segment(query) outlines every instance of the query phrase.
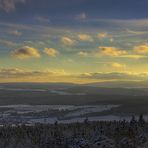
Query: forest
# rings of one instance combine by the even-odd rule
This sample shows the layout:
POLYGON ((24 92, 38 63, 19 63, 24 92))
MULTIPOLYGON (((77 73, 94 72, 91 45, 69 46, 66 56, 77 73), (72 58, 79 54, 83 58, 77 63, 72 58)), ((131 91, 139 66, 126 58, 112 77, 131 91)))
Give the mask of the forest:
POLYGON ((148 148, 148 123, 146 123, 142 113, 137 121, 134 116, 132 116, 130 122, 124 121, 126 120, 120 121, 100 121, 90 122, 88 118, 85 119, 83 123, 78 123, 62 124, 57 122, 57 120, 54 124, 50 124, 20 125, 11 125, 7 124, 0 127, 0 148, 148 148))

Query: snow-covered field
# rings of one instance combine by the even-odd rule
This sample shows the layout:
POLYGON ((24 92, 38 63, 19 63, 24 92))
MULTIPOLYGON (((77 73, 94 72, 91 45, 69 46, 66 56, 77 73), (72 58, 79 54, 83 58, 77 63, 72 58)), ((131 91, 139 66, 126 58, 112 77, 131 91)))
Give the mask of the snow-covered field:
MULTIPOLYGON (((107 110, 109 110, 115 107, 117 107, 120 105, 85 105, 81 106, 69 105, 7 105, 5 106, 0 106, 0 108, 4 108, 7 109, 8 107, 8 111, 7 112, 15 111, 20 114, 23 110, 23 113, 34 112, 38 112, 52 110, 56 110, 60 112, 61 111, 75 111, 74 113, 70 115, 75 116, 82 115, 93 112, 101 112, 107 110), (74 110, 78 110, 80 111, 76 111, 74 110)), ((66 116, 70 116, 69 114, 66 116)))
MULTIPOLYGON (((51 118, 46 118, 34 119, 30 119, 29 122, 30 124, 39 123, 44 123, 42 124, 47 123, 51 123, 51 124, 55 122, 56 121, 58 121, 60 123, 67 123, 84 122, 84 120, 87 118, 83 117, 78 117, 69 119, 59 120, 57 119, 59 118, 56 118, 52 117, 54 118, 49 117, 51 118)), ((107 115, 105 116, 97 116, 89 117, 88 120, 91 121, 114 121, 125 120, 130 121, 131 119, 131 117, 129 116, 123 117, 111 115, 107 115)))
MULTIPOLYGON (((0 124, 7 123, 13 124, 18 123, 34 124, 37 123, 55 123, 55 121, 58 121, 60 123, 64 123, 83 122, 86 118, 86 116, 89 120, 90 121, 112 121, 117 120, 115 121, 124 120, 130 121, 131 120, 131 116, 129 115, 123 116, 119 116, 110 114, 106 115, 102 115, 96 116, 97 113, 100 113, 104 111, 110 111, 111 109, 119 107, 121 105, 115 105, 109 104, 107 105, 85 105, 81 106, 69 105, 12 105, 0 106, 0 124)), ((148 116, 145 116, 145 120, 148 121, 148 116)))
POLYGON ((56 121, 62 122, 62 123, 80 122, 85 121, 83 120, 87 117, 89 117, 90 120, 102 120, 109 119, 113 120, 117 117, 112 116, 108 116, 102 117, 104 116, 91 117, 91 114, 94 113, 99 113, 105 111, 110 110, 113 108, 119 107, 119 105, 114 105, 110 104, 108 105, 85 105, 81 106, 69 105, 12 105, 0 106, 0 122, 12 122, 33 123, 53 123, 56 121))
MULTIPOLYGON (((83 121, 87 118, 83 117, 79 117, 68 119, 60 120, 57 118, 52 117, 54 118, 49 117, 51 118, 46 118, 34 119, 30 119, 28 123, 32 124, 39 123, 45 124, 50 123, 52 124, 56 122, 54 121, 58 121, 58 123, 63 123, 65 124, 70 123, 74 123, 78 122, 80 123, 85 122, 83 121)), ((106 115, 104 116, 98 116, 88 117, 88 120, 91 121, 121 121, 125 120, 129 122, 130 120, 131 122, 131 116, 120 116, 110 115, 106 115)), ((145 121, 148 121, 148 115, 147 115, 145 116, 144 117, 145 121)), ((138 120, 138 116, 134 116, 137 118, 134 118, 138 120)))
POLYGON ((48 89, 37 89, 33 88, 35 89, 20 88, 10 88, 0 87, 0 90, 8 91, 21 92, 21 91, 25 92, 23 91, 28 92, 46 92, 51 94, 64 95, 86 95, 86 93, 70 93, 65 91, 67 90, 62 90, 48 89))

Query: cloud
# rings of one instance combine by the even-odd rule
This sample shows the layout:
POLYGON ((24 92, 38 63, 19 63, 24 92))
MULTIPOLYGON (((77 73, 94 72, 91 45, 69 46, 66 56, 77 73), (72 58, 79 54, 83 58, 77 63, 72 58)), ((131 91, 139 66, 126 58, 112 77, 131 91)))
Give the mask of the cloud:
POLYGON ((1 40, 0 38, 0 45, 8 47, 11 47, 16 46, 16 43, 13 42, 8 40, 1 40))
POLYGON ((114 42, 114 38, 110 38, 109 40, 110 42, 114 42))
POLYGON ((45 72, 37 71, 25 70, 17 68, 1 68, 0 71, 0 78, 13 78, 24 77, 37 76, 41 76, 47 74, 45 72))
POLYGON ((10 35, 17 36, 18 37, 22 35, 23 34, 19 31, 17 30, 13 30, 8 32, 10 35))
MULTIPOLYGON (((98 48, 102 50, 99 52, 99 54, 109 56, 118 57, 122 58, 137 59, 146 58, 147 56, 136 54, 134 54, 130 53, 130 55, 127 51, 120 49, 119 49, 115 47, 109 47, 103 46, 98 48)), ((95 54, 98 55, 98 53, 95 54)))
POLYGON ((77 20, 85 20, 87 17, 85 13, 84 12, 79 14, 75 17, 77 20))
POLYGON ((80 41, 84 41, 93 42, 93 38, 89 35, 85 34, 79 34, 78 37, 80 41))
POLYGON ((122 58, 127 58, 134 59, 138 59, 147 58, 148 56, 136 54, 129 54, 120 56, 122 58))
POLYGON ((120 56, 128 54, 127 53, 125 50, 119 49, 115 47, 114 47, 100 46, 99 49, 101 50, 100 53, 101 55, 114 56, 120 56))
MULTIPOLYGON (((79 56, 88 57, 95 57, 106 56, 110 56, 116 58, 114 57, 121 58, 136 59, 148 58, 148 56, 146 55, 137 54, 129 53, 127 51, 120 49, 119 49, 115 47, 100 46, 99 49, 101 50, 97 51, 88 51, 90 52, 86 51, 81 51, 77 53, 79 56)), ((116 65, 117 67, 117 64, 116 65)))
POLYGON ((62 43, 66 45, 70 46, 75 44, 75 40, 72 39, 68 37, 62 37, 61 40, 62 43))
POLYGON ((44 54, 45 52, 48 56, 52 57, 56 57, 59 53, 56 49, 52 48, 45 48, 44 50, 44 54))
POLYGON ((20 47, 22 48, 17 49, 11 53, 11 56, 18 59, 22 59, 35 58, 39 58, 40 56, 40 54, 37 49, 27 46, 23 46, 25 47, 20 47))
POLYGON ((65 70, 61 69, 51 69, 33 70, 28 69, 12 68, 0 68, 0 78, 1 82, 48 82, 74 82, 83 83, 92 82, 109 81, 122 80, 135 81, 139 81, 148 80, 148 73, 141 73, 123 72, 100 72, 76 73, 67 73, 65 70))
POLYGON ((104 80, 110 80, 108 81, 113 80, 136 80, 134 81, 143 80, 147 80, 148 78, 148 73, 140 73, 124 72, 97 72, 95 73, 85 73, 80 75, 81 78, 93 79, 104 80))
MULTIPOLYGON (((119 28, 124 30, 126 28, 133 28, 135 31, 135 29, 137 30, 141 30, 142 27, 145 31, 144 27, 145 29, 148 24, 148 20, 147 18, 145 19, 133 19, 135 18, 131 19, 114 19, 108 18, 110 19, 101 18, 103 19, 93 18, 89 18, 88 17, 87 22, 90 26, 92 23, 96 25, 94 26, 98 26, 103 24, 102 29, 112 28, 113 29, 117 29, 117 27, 121 27, 119 28)), ((128 32, 131 33, 135 33, 133 32, 128 32)), ((146 30, 145 34, 147 32, 146 30)))
POLYGON ((126 65, 124 64, 119 63, 115 62, 111 63, 108 65, 111 66, 113 68, 121 69, 126 68, 126 65))
POLYGON ((108 33, 104 32, 101 33, 98 33, 97 36, 97 38, 102 40, 103 39, 107 39, 111 42, 114 42, 114 39, 111 34, 110 36, 108 33))
POLYGON ((148 44, 144 44, 146 45, 139 45, 134 47, 133 49, 136 53, 141 54, 148 54, 148 44))
POLYGON ((51 70, 47 69, 43 70, 32 70, 28 69, 12 68, 0 68, 0 78, 42 78, 49 77, 47 78, 54 77, 62 77, 70 75, 63 70, 64 69, 55 70, 51 70))
POLYGON ((82 51, 78 52, 79 57, 80 56, 84 56, 85 57, 89 55, 89 53, 84 51, 82 51))
POLYGON ((38 16, 34 18, 35 20, 41 23, 50 23, 50 20, 49 19, 45 17, 38 16))
POLYGON ((144 31, 137 31, 129 29, 126 29, 127 32, 134 35, 141 35, 148 34, 148 32, 144 31))
POLYGON ((109 35, 105 32, 101 32, 103 33, 100 33, 96 36, 100 39, 110 37, 110 35, 109 35))
POLYGON ((34 70, 30 69, 14 68, 0 68, 0 81, 5 83, 6 82, 71 82, 72 76, 69 76, 69 73, 66 72, 62 69, 46 69, 38 70, 40 69, 34 70))
POLYGON ((19 3, 25 3, 25 0, 0 0, 0 9, 1 9, 8 13, 9 12, 11 12, 15 10, 16 8, 16 4, 19 3))

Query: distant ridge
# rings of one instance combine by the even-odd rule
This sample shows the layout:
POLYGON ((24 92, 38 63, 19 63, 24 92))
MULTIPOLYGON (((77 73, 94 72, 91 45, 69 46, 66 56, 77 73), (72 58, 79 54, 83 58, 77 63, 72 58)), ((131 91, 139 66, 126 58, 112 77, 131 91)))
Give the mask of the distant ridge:
POLYGON ((42 87, 40 86, 49 87, 47 86, 52 87, 59 87, 59 86, 63 87, 67 87, 70 88, 68 87, 79 86, 88 86, 97 87, 114 88, 148 88, 148 81, 107 81, 105 82, 97 82, 81 84, 73 83, 63 82, 65 83, 61 82, 45 82, 47 83, 41 82, 42 83, 34 82, 18 82, 14 83, 16 82, 6 83, 0 83, 0 86, 10 86, 17 87, 21 86, 28 87, 38 87, 38 86, 42 87))

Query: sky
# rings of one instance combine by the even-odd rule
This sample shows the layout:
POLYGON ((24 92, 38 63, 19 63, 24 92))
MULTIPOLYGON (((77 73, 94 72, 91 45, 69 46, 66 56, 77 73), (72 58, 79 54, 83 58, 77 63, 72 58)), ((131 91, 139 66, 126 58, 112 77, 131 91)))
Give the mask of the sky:
POLYGON ((0 82, 61 82, 84 83, 108 81, 143 81, 148 80, 148 16, 148 0, 0 0, 0 82))

